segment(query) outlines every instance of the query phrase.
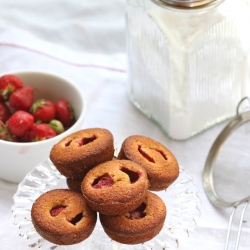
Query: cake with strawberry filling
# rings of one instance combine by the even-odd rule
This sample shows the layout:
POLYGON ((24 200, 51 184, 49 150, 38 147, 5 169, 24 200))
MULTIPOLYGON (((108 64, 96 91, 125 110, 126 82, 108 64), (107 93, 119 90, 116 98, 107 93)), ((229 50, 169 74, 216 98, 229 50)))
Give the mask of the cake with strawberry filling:
POLYGON ((150 240, 156 236, 161 230, 164 224, 167 212, 165 204, 160 197, 155 194, 151 192, 147 191, 147 195, 141 204, 135 209, 121 215, 106 215, 100 214, 99 217, 104 230, 109 237, 115 241, 125 244, 138 244, 143 243, 150 240))
POLYGON ((146 169, 148 177, 150 183, 149 190, 156 191, 164 190, 176 180, 179 174, 179 166, 177 161, 175 157, 172 152, 159 142, 151 138, 144 136, 136 135, 132 135, 124 140, 120 151, 118 155, 118 159, 125 159, 130 160, 140 165, 146 169))
POLYGON ((33 204, 31 211, 31 216, 34 227, 40 236, 49 241, 55 244, 60 245, 70 245, 78 243, 84 240, 89 237, 93 230, 95 226, 97 218, 96 212, 90 209, 85 200, 83 196, 79 193, 70 190, 64 189, 56 189, 47 192, 41 195, 33 204))
POLYGON ((109 130, 101 128, 90 128, 88 129, 80 130, 65 137, 59 142, 53 146, 50 152, 50 158, 53 163, 60 173, 65 176, 74 179, 82 179, 90 169, 99 164, 106 161, 112 160, 114 153, 114 140, 113 136, 109 130))
POLYGON ((110 215, 123 214, 134 209, 139 206, 144 199, 148 188, 148 181, 145 169, 139 165, 131 161, 125 160, 113 160, 98 165, 93 168, 87 173, 82 182, 81 189, 84 197, 89 205, 92 209, 101 213, 110 215))
MULTIPOLYGON (((81 178, 74 178, 74 179, 67 177, 66 179, 66 183, 69 189, 72 190, 82 193, 81 188, 81 184, 83 179, 81 178)), ((112 160, 117 160, 117 157, 114 156, 112 160)))

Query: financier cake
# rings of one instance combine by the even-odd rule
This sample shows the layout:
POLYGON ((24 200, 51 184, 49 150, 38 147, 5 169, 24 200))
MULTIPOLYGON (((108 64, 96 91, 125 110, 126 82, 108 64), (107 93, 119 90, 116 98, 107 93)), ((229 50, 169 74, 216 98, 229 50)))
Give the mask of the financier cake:
POLYGON ((50 159, 61 174, 72 179, 79 179, 83 178, 88 171, 93 167, 98 164, 112 159, 114 155, 114 140, 113 136, 109 130, 101 128, 91 128, 87 129, 81 130, 65 137, 59 142, 53 146, 50 152, 50 159))
MULTIPOLYGON (((72 190, 82 193, 81 189, 81 185, 83 178, 74 178, 74 179, 67 177, 66 179, 66 183, 69 189, 72 190)), ((118 159, 114 156, 112 160, 116 160, 118 159)))
POLYGON ((55 244, 62 245, 69 245, 78 243, 84 240, 89 237, 93 230, 95 226, 97 218, 97 213, 89 208, 83 196, 79 193, 70 190, 64 189, 56 189, 47 192, 43 194, 34 202, 32 207, 31 214, 32 222, 37 232, 45 239, 55 244))
POLYGON ((133 161, 145 168, 147 172, 148 178, 150 183, 149 190, 156 191, 164 190, 176 180, 179 174, 179 166, 177 161, 174 155, 163 145, 159 142, 145 136, 136 135, 132 135, 124 140, 120 151, 118 155, 118 159, 125 159, 133 161))
POLYGON ((166 216, 166 207, 164 203, 160 197, 153 193, 148 191, 146 196, 143 202, 135 209, 122 215, 107 215, 99 214, 100 221, 107 235, 112 239, 118 242, 125 244, 138 244, 143 243, 150 240, 158 234, 161 230, 164 224, 166 216))
POLYGON ((90 170, 83 179, 81 187, 83 195, 86 199, 90 207, 94 210, 101 213, 110 215, 123 214, 134 209, 140 205, 144 199, 148 188, 148 183, 147 174, 144 168, 134 162, 127 160, 113 160, 98 165, 90 170))

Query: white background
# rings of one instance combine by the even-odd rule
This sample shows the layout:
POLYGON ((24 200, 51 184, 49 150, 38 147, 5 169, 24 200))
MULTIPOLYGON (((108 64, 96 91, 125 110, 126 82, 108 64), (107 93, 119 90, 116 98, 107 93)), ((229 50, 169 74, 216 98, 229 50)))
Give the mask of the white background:
MULTIPOLYGON (((205 161, 211 145, 226 123, 218 125, 197 136, 186 141, 174 141, 168 138, 157 126, 138 111, 128 100, 126 93, 126 55, 125 16, 126 2, 122 0, 57 0, 53 1, 43 0, 30 1, 2 0, 0 7, 0 74, 14 70, 47 70, 72 79, 82 90, 87 102, 87 111, 85 120, 82 128, 97 127, 105 127, 112 132, 117 142, 121 142, 128 136, 134 134, 142 134, 153 138, 163 143, 174 153, 180 164, 192 178, 199 191, 201 216, 196 218, 197 228, 191 232, 187 239, 180 240, 180 250, 218 250, 223 248, 226 232, 229 211, 215 208, 209 203, 204 192, 202 182, 202 174, 205 161)), ((0 181, 0 249, 9 250, 30 249, 22 238, 18 236, 17 230, 12 223, 11 207, 13 203, 12 197, 16 190, 18 185, 0 181)), ((250 241, 249 219, 243 226, 242 243, 240 250, 249 249, 250 241)), ((4 159, 0 159, 0 167, 5 169, 4 159)))

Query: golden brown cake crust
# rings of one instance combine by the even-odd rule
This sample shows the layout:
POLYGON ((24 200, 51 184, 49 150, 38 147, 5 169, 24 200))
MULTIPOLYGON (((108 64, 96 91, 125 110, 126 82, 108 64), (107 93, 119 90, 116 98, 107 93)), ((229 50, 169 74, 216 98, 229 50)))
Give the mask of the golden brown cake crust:
POLYGON ((42 237, 51 242, 55 244, 62 245, 69 245, 78 243, 86 239, 92 232, 95 226, 97 218, 97 213, 90 209, 85 200, 83 196, 79 193, 70 190, 64 189, 56 189, 47 192, 43 194, 34 202, 32 207, 31 214, 32 222, 36 230, 42 237), (64 208, 57 214, 56 210, 61 209, 59 208, 64 208), (53 210, 56 214, 51 213, 53 210))
POLYGON ((59 142, 52 147, 50 154, 50 158, 53 163, 61 174, 67 177, 72 178, 83 178, 88 171, 93 167, 98 164, 112 159, 114 155, 114 140, 113 136, 109 130, 101 128, 89 128, 74 133, 64 138, 59 142))
POLYGON ((137 219, 129 219, 128 213, 126 214, 113 216, 100 214, 100 221, 105 231, 111 239, 124 244, 136 244, 143 243, 153 238, 159 233, 163 226, 165 221, 166 215, 166 207, 164 203, 160 197, 153 193, 148 191, 145 199, 143 202, 146 206, 145 210, 143 211, 145 214, 143 218, 137 219))
POLYGON ((94 210, 104 214, 122 214, 132 209, 137 207, 144 199, 148 188, 148 181, 146 172, 144 168, 133 162, 126 160, 113 160, 98 165, 89 171, 83 180, 82 185, 82 191, 83 195, 86 199, 90 207, 94 210), (94 183, 104 176, 109 176, 113 182, 111 186, 103 188, 97 188, 93 187, 94 183))
POLYGON ((67 177, 66 179, 66 183, 69 189, 77 192, 82 193, 81 191, 81 187, 82 177, 81 179, 77 178, 76 180, 76 178, 74 179, 67 177))
POLYGON ((170 185, 176 180, 179 174, 179 166, 177 161, 174 155, 165 146, 158 142, 148 137, 138 135, 134 135, 125 139, 123 143, 120 151, 118 155, 118 159, 127 159, 133 161, 142 166, 147 170, 148 178, 150 183, 149 190, 158 191, 166 189, 170 185))

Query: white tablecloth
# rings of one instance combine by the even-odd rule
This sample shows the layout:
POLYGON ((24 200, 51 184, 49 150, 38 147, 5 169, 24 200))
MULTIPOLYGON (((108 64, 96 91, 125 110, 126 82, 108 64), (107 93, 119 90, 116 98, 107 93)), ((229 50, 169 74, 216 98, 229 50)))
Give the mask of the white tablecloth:
MULTIPOLYGON (((82 91, 87 101, 87 110, 83 128, 96 127, 105 127, 112 132, 117 142, 121 142, 128 136, 134 134, 141 134, 149 136, 163 143, 174 153, 180 164, 192 178, 199 191, 201 216, 196 218, 197 228, 189 233, 189 237, 179 241, 179 250, 201 249, 206 250, 223 249, 225 239, 229 213, 228 209, 218 209, 211 205, 205 194, 202 183, 202 172, 207 155, 212 144, 226 123, 220 124, 186 141, 174 141, 168 138, 156 125, 137 110, 129 101, 126 94, 126 73, 125 10, 126 4, 125 0, 108 0, 98 1, 76 0, 66 0, 50 1, 42 0, 32 1, 2 0, 0 10, 1 21, 0 26, 0 74, 15 70, 46 70, 72 79, 82 91)), ((11 208, 13 201, 12 197, 17 189, 17 184, 9 183, 0 179, 0 249, 8 250, 29 249, 24 239, 18 236, 17 228, 13 226, 11 208)), ((243 225, 241 250, 250 248, 250 228, 248 219, 243 225)), ((0 159, 0 167, 4 167, 4 159, 0 159)))

